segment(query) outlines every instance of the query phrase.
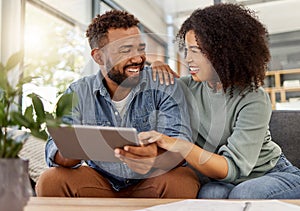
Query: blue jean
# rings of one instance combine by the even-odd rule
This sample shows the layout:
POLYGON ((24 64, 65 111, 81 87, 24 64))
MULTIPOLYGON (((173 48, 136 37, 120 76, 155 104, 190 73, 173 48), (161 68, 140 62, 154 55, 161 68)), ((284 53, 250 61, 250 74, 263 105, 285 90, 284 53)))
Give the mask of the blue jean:
POLYGON ((236 185, 230 183, 214 181, 208 183, 203 186, 200 190, 198 194, 198 198, 223 199, 229 198, 230 199, 300 199, 300 170, 289 162, 283 154, 282 154, 275 167, 264 175, 263 176, 245 181, 236 185))

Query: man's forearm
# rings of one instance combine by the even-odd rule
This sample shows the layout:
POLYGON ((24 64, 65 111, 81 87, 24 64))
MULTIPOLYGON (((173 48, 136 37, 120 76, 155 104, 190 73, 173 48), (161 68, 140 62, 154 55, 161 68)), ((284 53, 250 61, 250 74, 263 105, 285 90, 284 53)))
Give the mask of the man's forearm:
POLYGON ((82 160, 72 159, 64 158, 58 150, 57 153, 56 153, 54 158, 54 162, 59 165, 65 167, 73 167, 80 163, 81 161, 82 160))

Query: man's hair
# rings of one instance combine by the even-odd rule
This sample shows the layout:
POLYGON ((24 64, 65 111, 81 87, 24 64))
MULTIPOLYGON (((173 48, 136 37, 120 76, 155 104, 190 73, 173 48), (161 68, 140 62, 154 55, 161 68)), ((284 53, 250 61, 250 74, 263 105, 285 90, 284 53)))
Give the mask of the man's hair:
POLYGON ((187 20, 183 24, 176 37, 181 49, 185 44, 185 34, 192 29, 195 33, 196 39, 199 46, 210 61, 218 75, 223 86, 225 93, 228 87, 230 92, 231 96, 234 88, 238 88, 243 89, 248 88, 252 91, 256 90, 259 86, 264 84, 265 71, 267 70, 267 65, 270 59, 270 54, 268 46, 268 33, 266 29, 257 19, 253 12, 241 6, 233 4, 219 4, 201 9, 195 10, 187 20))
POLYGON ((91 48, 102 48, 108 42, 107 38, 107 34, 109 29, 115 29, 122 28, 127 29, 134 26, 138 26, 139 21, 131 14, 125 11, 115 10, 111 10, 102 15, 98 15, 94 18, 93 19, 86 32, 86 35, 88 38, 89 43, 91 48))

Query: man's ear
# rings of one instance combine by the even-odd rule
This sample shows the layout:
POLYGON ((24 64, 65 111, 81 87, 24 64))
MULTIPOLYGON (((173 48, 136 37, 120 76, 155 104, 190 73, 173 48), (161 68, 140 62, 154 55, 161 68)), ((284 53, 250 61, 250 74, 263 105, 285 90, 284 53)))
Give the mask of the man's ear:
POLYGON ((98 48, 94 48, 93 50, 92 48, 91 55, 96 63, 100 65, 104 65, 103 59, 103 55, 104 56, 102 51, 98 48))

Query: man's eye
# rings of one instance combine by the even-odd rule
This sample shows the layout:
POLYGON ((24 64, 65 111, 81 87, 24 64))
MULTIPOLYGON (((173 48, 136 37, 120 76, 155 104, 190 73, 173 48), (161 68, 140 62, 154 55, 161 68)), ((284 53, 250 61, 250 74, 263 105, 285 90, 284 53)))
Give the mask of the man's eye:
POLYGON ((124 49, 120 50, 120 53, 129 53, 130 51, 130 49, 124 49))

